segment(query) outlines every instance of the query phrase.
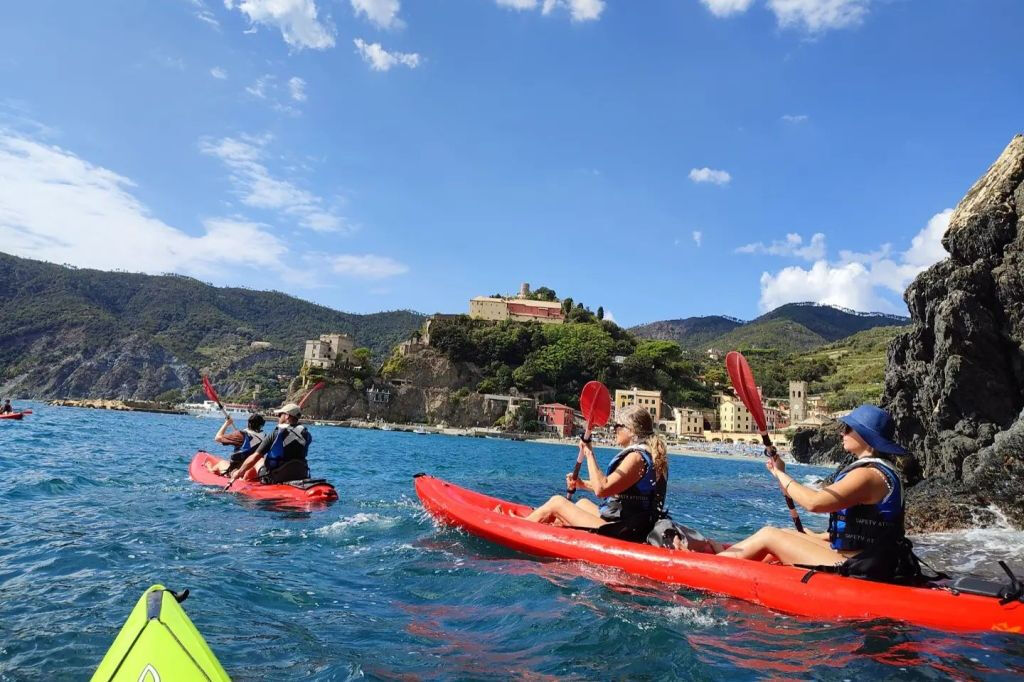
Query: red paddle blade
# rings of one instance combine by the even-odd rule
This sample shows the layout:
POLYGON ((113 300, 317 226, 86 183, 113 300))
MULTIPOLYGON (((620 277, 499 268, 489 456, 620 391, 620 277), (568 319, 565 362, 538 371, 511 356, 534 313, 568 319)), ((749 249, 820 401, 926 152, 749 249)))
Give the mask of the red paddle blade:
POLYGON ((726 357, 726 367, 732 384, 737 394, 747 409, 751 414, 761 433, 767 433, 766 422, 760 396, 757 390, 755 379, 747 361, 743 355, 736 351, 730 351, 726 357))
POLYGON ((302 399, 299 403, 299 408, 303 407, 306 402, 311 395, 325 386, 325 381, 320 381, 312 387, 302 399))
POLYGON ((214 401, 219 402, 218 396, 208 377, 209 376, 202 376, 202 384, 204 392, 209 399, 214 401))
POLYGON ((583 388, 580 398, 580 408, 584 417, 591 426, 604 426, 609 420, 611 409, 611 401, 608 389, 599 381, 590 381, 583 388))

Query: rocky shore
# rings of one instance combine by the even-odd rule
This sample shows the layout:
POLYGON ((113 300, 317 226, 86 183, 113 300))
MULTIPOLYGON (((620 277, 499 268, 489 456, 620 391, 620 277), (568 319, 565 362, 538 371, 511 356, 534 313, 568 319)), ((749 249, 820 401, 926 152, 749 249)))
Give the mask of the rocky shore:
POLYGON ((58 399, 46 401, 48 405, 63 407, 71 407, 125 411, 144 412, 168 414, 186 414, 185 411, 164 403, 145 401, 130 401, 95 399, 58 399))

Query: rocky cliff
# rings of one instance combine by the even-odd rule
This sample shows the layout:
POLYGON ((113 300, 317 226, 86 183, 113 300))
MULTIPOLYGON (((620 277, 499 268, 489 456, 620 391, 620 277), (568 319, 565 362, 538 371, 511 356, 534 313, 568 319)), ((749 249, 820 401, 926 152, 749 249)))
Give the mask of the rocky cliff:
POLYGON ((951 256, 919 275, 904 294, 913 319, 910 331, 897 337, 890 346, 883 403, 895 417, 898 440, 914 453, 916 465, 907 471, 913 485, 908 500, 908 523, 917 531, 1006 523, 1024 529, 1024 137, 1018 135, 957 206, 942 242, 951 256))
POLYGON ((473 363, 455 363, 437 351, 428 348, 403 358, 387 381, 375 381, 375 387, 389 391, 389 400, 385 403, 369 404, 365 390, 350 383, 333 383, 312 396, 305 410, 313 418, 342 419, 381 419, 391 422, 445 424, 460 427, 490 427, 505 411, 505 404, 486 400, 474 391, 483 374, 473 363))

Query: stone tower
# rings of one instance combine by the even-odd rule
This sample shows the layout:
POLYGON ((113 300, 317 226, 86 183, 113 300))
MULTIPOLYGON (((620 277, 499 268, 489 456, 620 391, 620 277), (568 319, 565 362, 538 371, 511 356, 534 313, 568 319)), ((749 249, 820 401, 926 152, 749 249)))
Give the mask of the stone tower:
POLYGON ((804 421, 807 417, 806 401, 807 397, 807 382, 803 381, 789 381, 789 390, 790 424, 793 424, 804 421))

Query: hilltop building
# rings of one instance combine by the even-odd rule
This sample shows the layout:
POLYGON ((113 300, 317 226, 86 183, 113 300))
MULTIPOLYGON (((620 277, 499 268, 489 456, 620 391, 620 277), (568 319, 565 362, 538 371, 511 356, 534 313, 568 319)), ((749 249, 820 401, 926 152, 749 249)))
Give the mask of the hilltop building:
POLYGON ((350 362, 351 354, 354 349, 354 342, 345 334, 339 333, 321 334, 318 340, 306 340, 303 363, 304 369, 312 368, 329 369, 340 363, 350 362))
POLYGON ((621 409, 627 406, 636 404, 646 408, 650 413, 655 421, 662 420, 662 406, 661 391, 655 390, 644 390, 634 387, 630 390, 616 389, 615 394, 614 403, 615 409, 621 409))
POLYGON ((512 320, 522 322, 534 321, 551 324, 560 324, 564 322, 564 316, 561 303, 557 301, 550 301, 530 300, 529 295, 529 285, 525 283, 521 287, 519 295, 513 298, 477 296, 469 300, 469 316, 473 318, 494 321, 512 320))

